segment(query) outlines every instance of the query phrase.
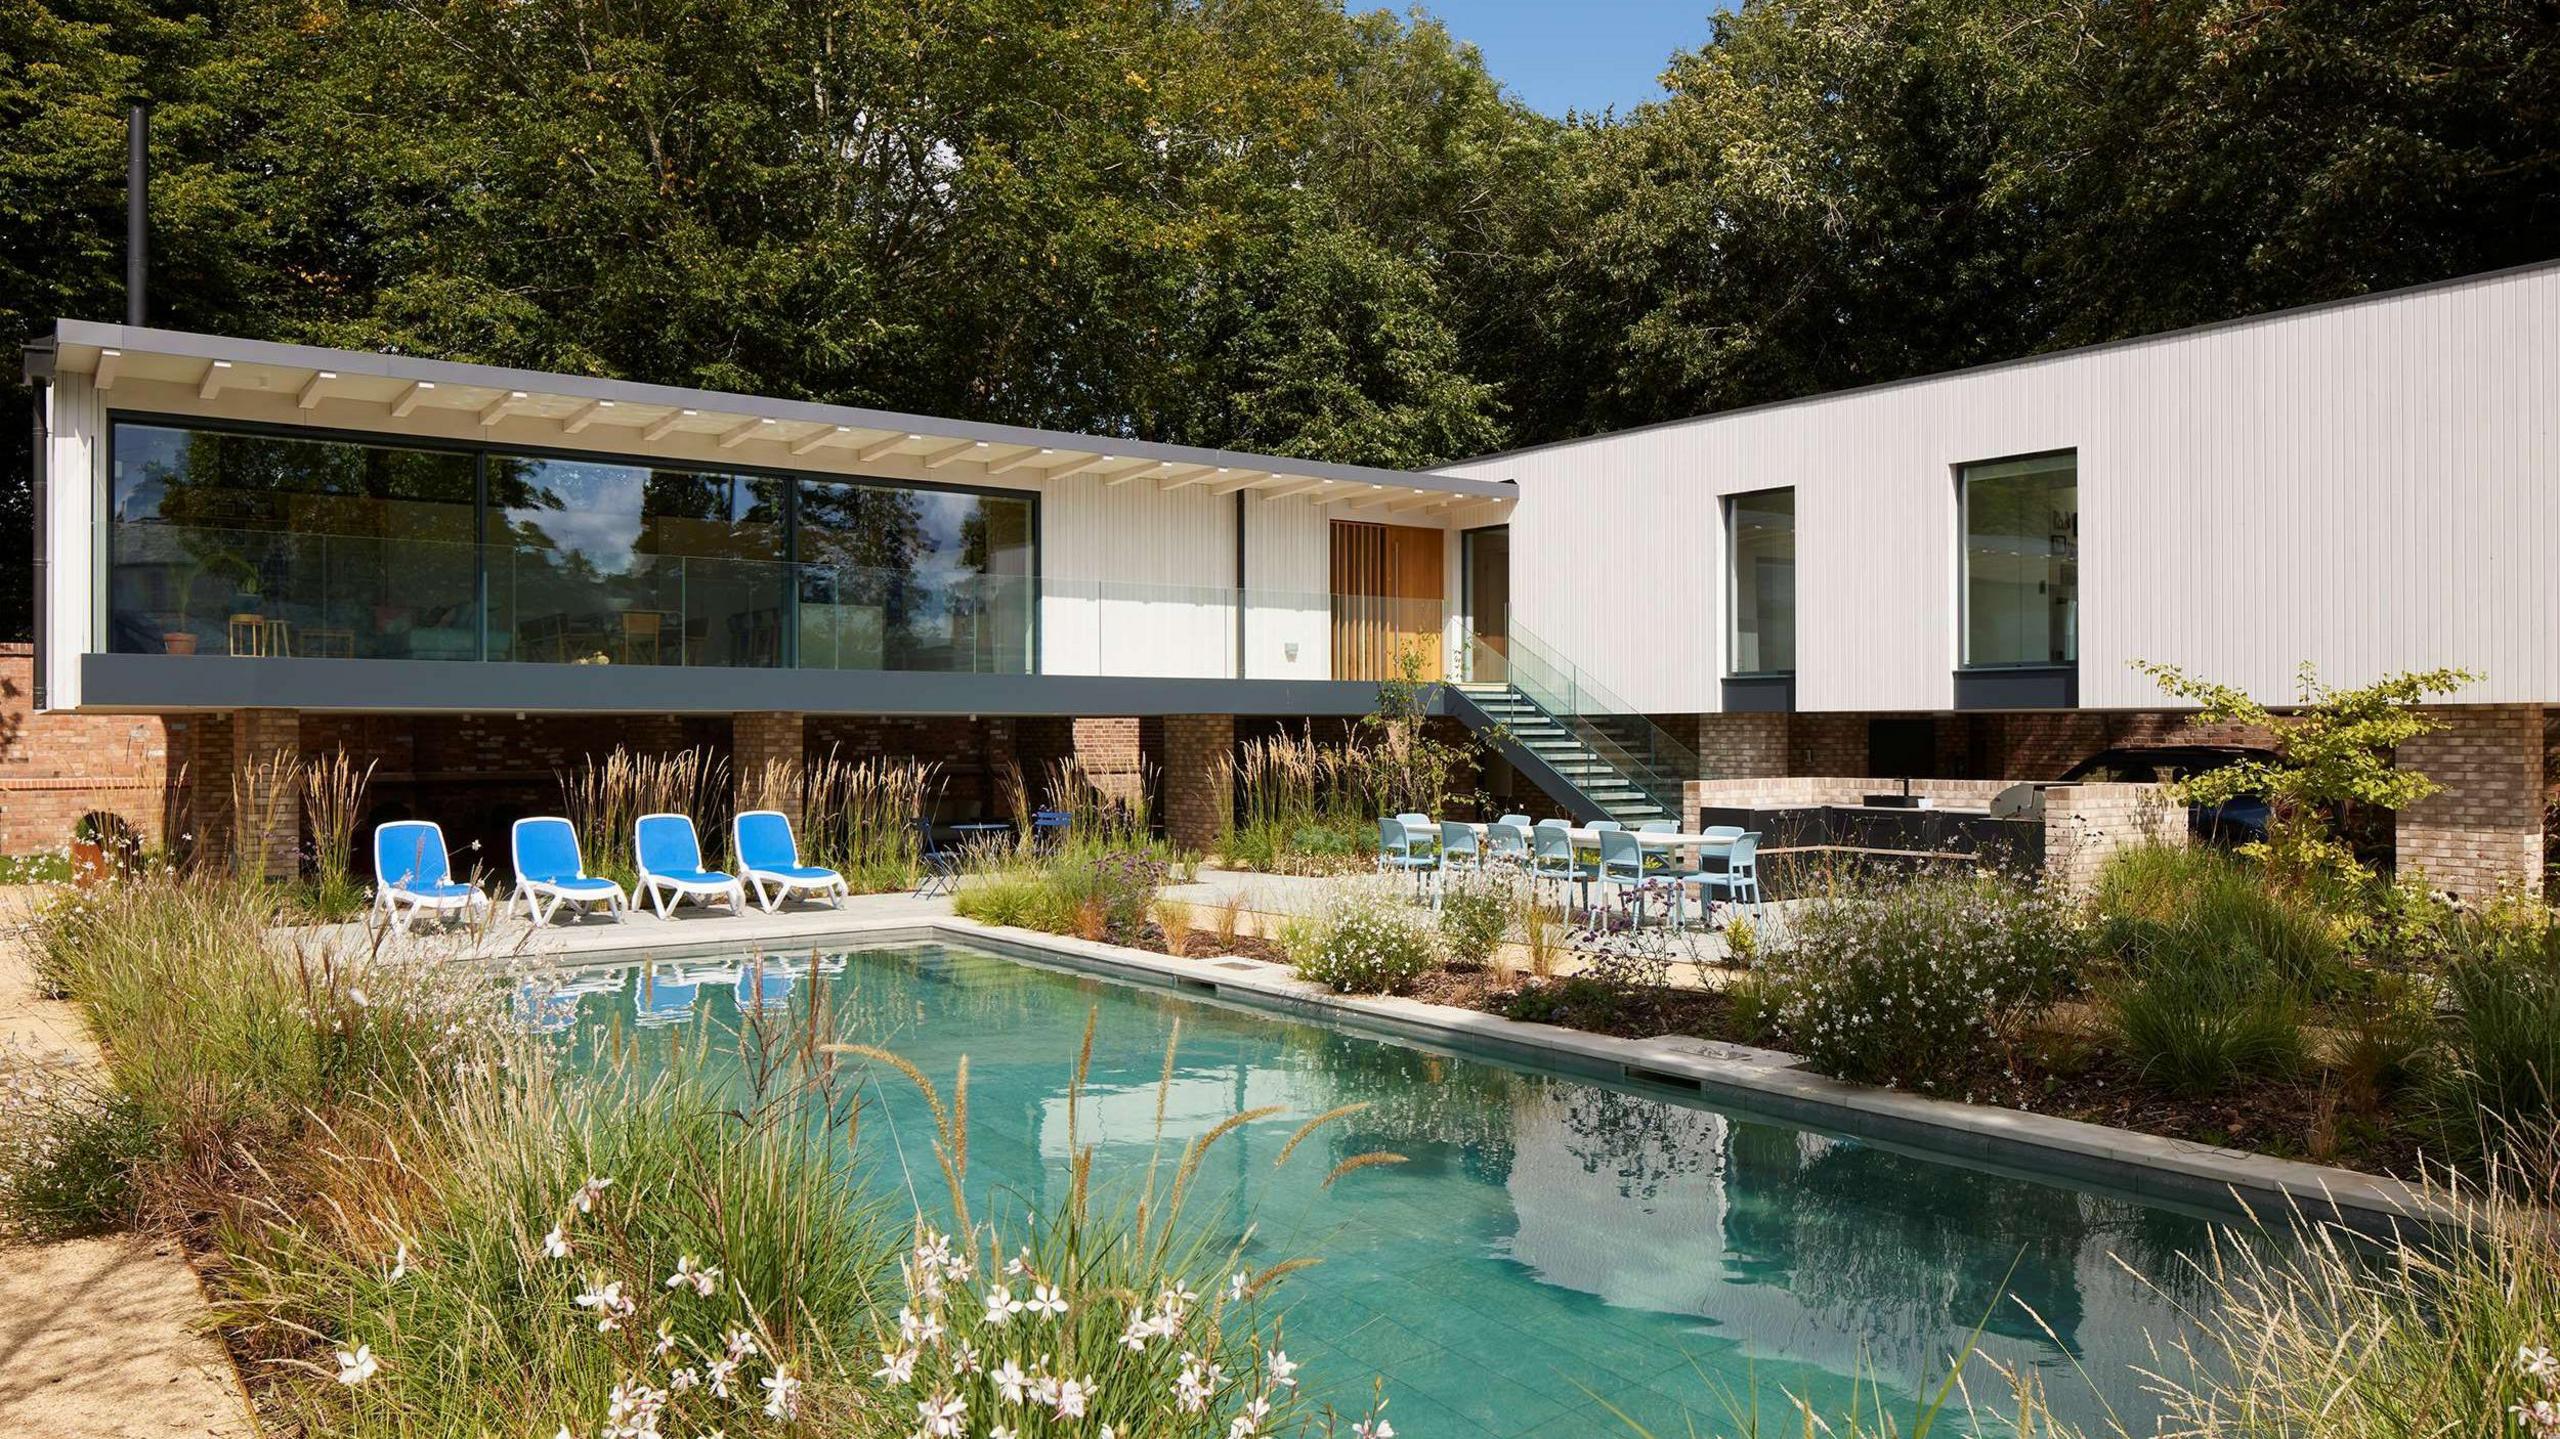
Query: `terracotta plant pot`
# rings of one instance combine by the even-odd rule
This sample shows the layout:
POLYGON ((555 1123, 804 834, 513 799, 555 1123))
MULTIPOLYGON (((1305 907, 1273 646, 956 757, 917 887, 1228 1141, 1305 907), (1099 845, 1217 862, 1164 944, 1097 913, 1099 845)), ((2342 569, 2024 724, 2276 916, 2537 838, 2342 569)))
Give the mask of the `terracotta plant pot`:
POLYGON ((183 655, 196 653, 199 637, 191 632, 171 632, 164 635, 164 648, 167 653, 183 655))
POLYGON ((69 856, 73 879, 77 888, 86 889, 104 881, 107 875, 105 846, 101 841, 75 840, 69 845, 69 856))

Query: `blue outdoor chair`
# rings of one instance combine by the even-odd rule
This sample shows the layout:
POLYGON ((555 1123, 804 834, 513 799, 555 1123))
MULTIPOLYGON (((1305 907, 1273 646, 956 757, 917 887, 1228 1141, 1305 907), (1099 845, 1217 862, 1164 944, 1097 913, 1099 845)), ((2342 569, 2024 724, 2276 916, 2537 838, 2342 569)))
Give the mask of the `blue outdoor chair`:
POLYGON ((1641 928, 1643 913, 1643 896, 1653 877, 1647 872, 1642 844, 1635 834, 1618 828, 1600 831, 1600 856, 1595 881, 1604 893, 1623 894, 1628 900, 1634 924, 1641 928))
POLYGON ((1530 827, 1524 818, 1506 817, 1488 826, 1485 835, 1485 854, 1487 859, 1525 865, 1531 860, 1530 827))
POLYGON ((1569 827, 1560 820, 1540 821, 1531 831, 1533 883, 1551 880, 1558 884, 1560 893, 1569 885, 1581 888, 1587 908, 1589 883, 1596 877, 1596 866, 1588 867, 1576 856, 1569 827))
POLYGON ((630 901, 622 887, 610 879, 586 875, 575 829, 568 819, 552 816, 518 818, 511 827, 510 852, 517 885, 508 903, 522 902, 533 925, 547 924, 562 906, 602 902, 618 923, 625 917, 630 901))
POLYGON ((1482 864, 1482 849, 1477 833, 1471 825, 1455 821, 1444 821, 1439 825, 1440 859, 1444 870, 1463 861, 1480 868, 1482 864))
POLYGON ((1712 902, 1721 895, 1736 904, 1749 903, 1756 913, 1763 907, 1762 893, 1756 867, 1756 851, 1761 836, 1754 832, 1740 833, 1724 851, 1723 869, 1702 869, 1675 879, 1673 924, 1676 930, 1682 920, 1682 900, 1689 885, 1699 887, 1703 918, 1711 913, 1712 902))
POLYGON ((824 894, 841 910, 850 888, 838 870, 800 865, 795 838, 788 817, 771 809, 740 812, 733 820, 733 856, 744 880, 767 913, 773 912, 781 900, 796 892, 824 894))
POLYGON ((1401 817, 1390 817, 1379 820, 1379 847, 1377 862, 1380 872, 1410 875, 1418 887, 1439 871, 1440 857, 1435 853, 1417 850, 1416 841, 1419 837, 1413 827, 1401 817))
POLYGON ((1044 851, 1053 849, 1062 843, 1070 828, 1072 817, 1069 811, 1050 809, 1035 811, 1032 822, 1032 838, 1035 849, 1044 851))
POLYGON ((452 913, 490 904, 488 899, 476 886, 453 880, 448 850, 439 825, 426 820, 401 820, 378 825, 374 837, 375 903, 385 911, 394 932, 406 934, 409 924, 422 912, 452 913))
POLYGON ((734 876, 705 868, 694 822, 685 815, 664 812, 644 815, 635 822, 634 847, 639 873, 638 896, 652 903, 661 920, 669 918, 674 907, 689 898, 705 904, 715 899, 726 901, 734 914, 744 914, 745 888, 734 876))
POLYGON ((930 819, 920 816, 909 820, 909 827, 915 836, 920 879, 912 897, 928 898, 938 891, 946 896, 953 893, 961 858, 958 851, 938 846, 930 819))

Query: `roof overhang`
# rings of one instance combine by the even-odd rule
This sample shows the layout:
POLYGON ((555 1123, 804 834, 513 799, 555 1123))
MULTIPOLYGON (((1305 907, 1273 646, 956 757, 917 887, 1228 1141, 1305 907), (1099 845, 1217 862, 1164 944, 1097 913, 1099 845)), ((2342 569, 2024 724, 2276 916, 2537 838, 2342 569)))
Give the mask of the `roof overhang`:
POLYGON ((967 479, 1005 477, 1016 483, 1081 477, 1099 486, 1147 485, 1222 495, 1242 492, 1433 518, 1516 497, 1513 484, 1414 472, 653 384, 66 319, 57 322, 48 356, 53 372, 87 377, 108 394, 131 380, 188 386, 205 402, 242 391, 343 417, 349 404, 378 407, 385 418, 429 417, 566 448, 640 449, 666 442, 717 451, 757 465, 884 463, 967 479))

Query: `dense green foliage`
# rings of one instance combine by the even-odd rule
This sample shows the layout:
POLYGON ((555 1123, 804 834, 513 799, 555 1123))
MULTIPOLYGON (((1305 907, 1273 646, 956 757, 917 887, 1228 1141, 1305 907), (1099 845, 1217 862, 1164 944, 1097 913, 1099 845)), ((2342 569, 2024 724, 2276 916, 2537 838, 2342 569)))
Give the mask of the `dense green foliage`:
MULTIPOLYGON (((1667 96, 1627 115, 1551 120, 1518 106, 1436 22, 1306 0, 1132 6, 1103 0, 664 0, 660 3, 264 0, 0 0, 0 329, 120 314, 122 106, 154 102, 154 317, 177 326, 1405 465, 2545 258, 2560 230, 2560 15, 2526 0, 2032 6, 2016 0, 1811 0, 1715 15, 1699 49, 1667 58, 1667 96)), ((9 425, 5 467, 22 513, 26 427, 9 425)), ((23 565, 0 609, 23 626, 23 565)))

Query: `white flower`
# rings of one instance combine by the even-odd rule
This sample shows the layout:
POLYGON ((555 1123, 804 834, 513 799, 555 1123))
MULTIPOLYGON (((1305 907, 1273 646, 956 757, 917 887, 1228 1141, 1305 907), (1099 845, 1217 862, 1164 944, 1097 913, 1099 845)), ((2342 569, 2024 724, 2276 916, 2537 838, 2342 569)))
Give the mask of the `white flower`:
POLYGON ((335 1355, 338 1365, 337 1380, 341 1385, 351 1386, 359 1384, 372 1377, 379 1370, 378 1362, 367 1345, 359 1344, 353 1351, 339 1350, 335 1355))
POLYGON ((1010 1426, 1002 1424, 997 1424, 990 1427, 988 1432, 987 1439, 1018 1439, 1017 1431, 1010 1426))
POLYGON ((964 1376, 980 1372, 982 1365, 978 1353, 965 1339, 955 1339, 951 1353, 950 1362, 954 1372, 964 1376))
POLYGON ((796 1416, 800 1383, 780 1369, 759 1381, 767 1396, 762 1412, 769 1418, 788 1419, 796 1416))
POLYGON ((590 1176, 573 1196, 573 1204, 580 1213, 591 1213, 596 1202, 605 1190, 614 1182, 611 1178, 590 1176))
POLYGON ((369 1001, 364 991, 359 987, 350 986, 349 997, 353 1004, 360 1008, 368 1006, 369 1001))
POLYGON ((1394 1439, 1396 1432, 1388 1421, 1382 1418, 1374 1418, 1355 1423, 1351 1431, 1352 1439, 1394 1439))
POLYGON ((882 1366, 874 1372, 873 1377, 889 1384, 902 1385, 911 1382, 915 1365, 919 1357, 918 1351, 912 1349, 894 1350, 884 1350, 882 1366))
POLYGON ((963 1397, 955 1395, 938 1395, 919 1402, 916 1406, 920 1421, 920 1433, 938 1439, 960 1439, 967 1404, 963 1397))
POLYGON ((636 1304, 623 1294, 622 1285, 619 1281, 601 1282, 591 1279, 588 1287, 573 1300, 578 1307, 596 1310, 598 1332, 608 1332, 619 1327, 622 1321, 636 1312, 636 1304))
POLYGON ((1283 1351, 1275 1350, 1266 1355, 1266 1368, 1270 1383, 1283 1387, 1295 1387, 1296 1381, 1294 1375, 1300 1364, 1289 1359, 1283 1351))
POLYGON ((986 1322, 991 1327, 1003 1327, 1012 1316, 1021 1312, 1028 1306, 1025 1302, 1014 1298, 1005 1285, 992 1286, 986 1297, 986 1322))
POLYGON ((1215 1364, 1201 1365, 1193 1354, 1186 1352, 1181 1355, 1182 1368, 1175 1382, 1174 1391, 1178 1406, 1183 1413, 1196 1414, 1204 1410, 1224 1377, 1222 1369, 1215 1364))
POLYGON ((567 1259, 572 1253, 570 1247, 561 1228, 556 1226, 545 1235, 542 1244, 544 1257, 553 1260, 567 1259))
POLYGON ((730 1386, 740 1361, 732 1358, 723 1358, 709 1361, 705 1366, 705 1380, 715 1397, 726 1398, 734 1397, 730 1386))
POLYGON ((408 1257, 404 1242, 397 1246, 394 1265, 387 1276, 387 1283, 397 1283, 407 1274, 408 1257))
POLYGON ((1057 1288, 1046 1285, 1037 1285, 1027 1307, 1035 1313, 1044 1313, 1062 1318, 1068 1311, 1068 1305, 1057 1288))
POLYGON ((2560 1379, 2560 1361, 2549 1348, 2536 1346, 2519 1346, 2517 1353, 2518 1369, 2527 1376, 2539 1380, 2560 1379))
POLYGON ((1017 1404, 1022 1403, 1029 1378, 1012 1359, 1008 1358, 989 1375, 990 1380, 997 1388, 1007 1403, 1017 1404))
POLYGON ((731 1329, 725 1335, 725 1353, 734 1362, 755 1356, 759 1351, 753 1336, 743 1329, 731 1329))
POLYGON ((653 1357, 663 1362, 677 1349, 678 1341, 673 1331, 671 1321, 662 1321, 658 1328, 653 1349, 653 1357))
POLYGON ((708 1297, 716 1292, 722 1270, 716 1267, 701 1267, 696 1265, 693 1256, 686 1254, 680 1257, 674 1272, 664 1282, 664 1287, 671 1289, 692 1288, 699 1296, 708 1297))
POLYGON ((1240 1269, 1231 1276, 1228 1284, 1227 1297, 1230 1302, 1241 1300, 1244 1296, 1250 1281, 1250 1277, 1247 1271, 1240 1269))
POLYGON ((1083 1417, 1094 1390, 1093 1380, 1065 1379, 1058 1384, 1052 1401, 1061 1420, 1083 1417))
POLYGON ((1142 1308, 1133 1305, 1126 1325, 1119 1341, 1124 1347, 1134 1352, 1142 1351, 1147 1341, 1155 1333, 1153 1324, 1142 1308))
POLYGON ((701 1383, 702 1377, 698 1370, 690 1366, 676 1368, 669 1376, 669 1390, 674 1393, 681 1393, 696 1387, 701 1383))

